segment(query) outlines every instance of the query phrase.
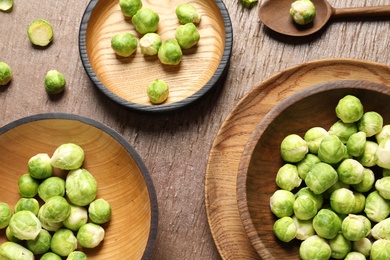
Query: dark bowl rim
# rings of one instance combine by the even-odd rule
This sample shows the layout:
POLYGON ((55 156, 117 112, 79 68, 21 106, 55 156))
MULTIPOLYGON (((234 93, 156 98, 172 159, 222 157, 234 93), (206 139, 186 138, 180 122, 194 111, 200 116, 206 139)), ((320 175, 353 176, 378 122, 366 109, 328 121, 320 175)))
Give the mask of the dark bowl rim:
POLYGON ((222 55, 220 63, 215 72, 208 82, 199 90, 190 96, 182 100, 170 104, 154 105, 143 105, 128 101, 118 96, 109 90, 99 79, 95 73, 89 61, 86 45, 86 39, 88 22, 93 11, 96 5, 100 0, 91 0, 86 8, 82 17, 79 29, 79 54, 84 68, 88 76, 94 85, 105 95, 111 100, 118 104, 135 111, 143 113, 150 113, 157 114, 168 113, 181 110, 198 101, 218 85, 227 72, 232 51, 233 39, 233 30, 231 20, 227 9, 222 0, 215 0, 215 2, 219 8, 225 27, 225 42, 224 51, 222 55))
POLYGON ((157 236, 158 222, 158 205, 156 191, 150 174, 142 159, 135 149, 117 132, 108 126, 93 119, 73 114, 63 113, 42 113, 21 118, 0 127, 0 136, 17 127, 36 121, 56 119, 79 121, 80 122, 97 128, 103 131, 109 135, 122 145, 130 154, 133 157, 141 172, 145 181, 148 190, 151 209, 151 217, 150 228, 147 245, 146 246, 142 258, 144 260, 149 259, 152 253, 154 244, 157 236))

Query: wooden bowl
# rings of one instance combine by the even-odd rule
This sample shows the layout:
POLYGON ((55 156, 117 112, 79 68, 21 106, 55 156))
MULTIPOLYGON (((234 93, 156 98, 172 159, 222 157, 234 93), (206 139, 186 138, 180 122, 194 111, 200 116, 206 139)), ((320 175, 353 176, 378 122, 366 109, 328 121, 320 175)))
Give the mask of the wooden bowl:
POLYGON ((335 108, 339 99, 348 94, 356 95, 362 102, 366 111, 377 111, 383 116, 385 125, 390 123, 390 87, 363 81, 351 81, 347 80, 331 82, 311 87, 294 94, 273 108, 259 123, 249 139, 241 156, 237 178, 237 197, 240 216, 246 232, 252 244, 262 259, 300 259, 298 250, 300 242, 296 239, 288 243, 280 242, 274 234, 272 228, 276 218, 270 210, 270 197, 277 189, 275 181, 277 171, 283 164, 280 154, 280 144, 283 138, 289 134, 295 133, 303 137, 304 133, 311 127, 320 126, 327 129, 338 120, 335 114, 335 108))
MULTIPOLYGON (((93 249, 81 249, 88 255, 88 259, 148 259, 151 254, 157 231, 158 219, 157 199, 152 181, 147 169, 137 153, 118 133, 106 126, 93 120, 74 115, 64 114, 42 114, 20 119, 5 126, 0 129, 0 163, 1 167, 0 176, 0 200, 9 204, 12 209, 20 197, 17 184, 19 177, 27 172, 27 161, 33 156, 39 153, 46 153, 50 156, 59 145, 72 142, 81 146, 85 152, 85 160, 82 167, 88 170, 95 178, 98 184, 98 196, 107 200, 112 208, 112 219, 103 226, 106 232, 103 242, 97 247, 93 249)), ((6 241, 5 231, 3 228, 0 232, 0 244, 6 241)), ((65 177, 66 171, 56 171, 53 175, 65 177)))
POLYGON ((111 38, 118 33, 129 32, 134 34, 138 40, 142 37, 135 30, 130 18, 125 18, 120 9, 118 0, 92 0, 87 7, 82 19, 79 35, 79 46, 82 63, 93 84, 112 100, 126 107, 137 111, 154 113, 174 111, 193 103, 208 93, 219 81, 226 71, 232 48, 232 27, 229 15, 222 0, 185 1, 181 0, 164 1, 154 0, 143 0, 143 7, 149 7, 158 13, 160 17, 159 27, 157 33, 165 40, 175 37, 175 30, 180 25, 175 13, 176 6, 183 3, 189 3, 195 7, 202 16, 201 21, 197 26, 201 38, 196 47, 183 51, 183 57, 181 63, 176 66, 162 64, 156 56, 146 56, 141 53, 139 46, 135 54, 126 59, 116 56, 111 47, 111 38), (146 93, 147 86, 155 79, 163 79, 170 87, 170 93, 168 99, 162 104, 153 106, 146 93))

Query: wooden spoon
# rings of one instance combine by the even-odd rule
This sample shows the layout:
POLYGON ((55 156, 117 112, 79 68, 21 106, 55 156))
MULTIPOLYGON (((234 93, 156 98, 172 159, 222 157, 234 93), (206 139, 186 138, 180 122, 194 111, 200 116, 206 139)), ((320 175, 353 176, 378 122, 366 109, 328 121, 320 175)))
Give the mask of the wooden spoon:
POLYGON ((296 24, 292 19, 289 12, 293 0, 268 0, 259 8, 259 16, 262 22, 269 28, 281 34, 292 36, 306 36, 315 33, 325 26, 328 21, 332 18, 353 17, 381 16, 390 15, 390 5, 378 6, 372 6, 349 8, 334 8, 325 0, 312 0, 312 1, 316 8, 316 16, 313 22, 304 26, 296 24))

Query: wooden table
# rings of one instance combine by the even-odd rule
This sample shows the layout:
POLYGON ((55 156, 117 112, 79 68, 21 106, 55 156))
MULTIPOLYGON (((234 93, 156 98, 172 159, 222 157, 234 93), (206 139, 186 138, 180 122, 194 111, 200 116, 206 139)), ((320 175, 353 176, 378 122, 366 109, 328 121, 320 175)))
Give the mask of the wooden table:
MULTIPOLYGON (((10 85, 0 88, 0 126, 22 117, 45 112, 57 112, 72 113, 91 118, 108 125, 122 135, 137 151, 144 160, 152 176, 156 190, 159 203, 159 228, 152 259, 221 259, 210 230, 206 212, 204 192, 205 176, 210 150, 220 128, 230 112, 241 99, 264 80, 281 71, 299 64, 319 59, 338 58, 350 58, 363 59, 390 65, 389 43, 390 39, 389 33, 390 27, 389 20, 349 21, 334 21, 315 37, 296 39, 276 35, 265 28, 258 19, 257 10, 262 1, 250 9, 243 8, 238 0, 224 1, 232 19, 234 40, 230 66, 225 80, 218 88, 198 104, 184 111, 167 115, 143 115, 125 109, 109 100, 93 86, 84 70, 79 56, 78 41, 78 32, 81 19, 89 0, 38 1, 28 0, 15 1, 14 9, 8 13, 0 12, 0 60, 9 64, 13 68, 14 77, 10 85), (49 48, 44 49, 34 48, 29 41, 26 31, 30 22, 41 17, 50 21, 55 31, 55 40, 49 48), (59 69, 67 78, 67 89, 61 98, 52 98, 45 93, 43 87, 43 78, 49 69, 59 69)), ((341 1, 331 0, 330 3, 335 7, 374 5, 390 5, 390 0, 349 0, 341 1)))

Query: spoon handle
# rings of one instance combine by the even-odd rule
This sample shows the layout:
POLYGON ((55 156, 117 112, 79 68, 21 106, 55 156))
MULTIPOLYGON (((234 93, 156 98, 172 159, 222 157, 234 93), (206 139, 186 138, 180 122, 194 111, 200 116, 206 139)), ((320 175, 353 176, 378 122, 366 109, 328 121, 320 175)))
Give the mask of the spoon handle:
POLYGON ((333 8, 333 12, 332 16, 336 18, 337 17, 352 17, 365 16, 363 17, 372 16, 383 16, 390 15, 390 5, 386 5, 382 6, 368 6, 364 7, 344 8, 333 8))

